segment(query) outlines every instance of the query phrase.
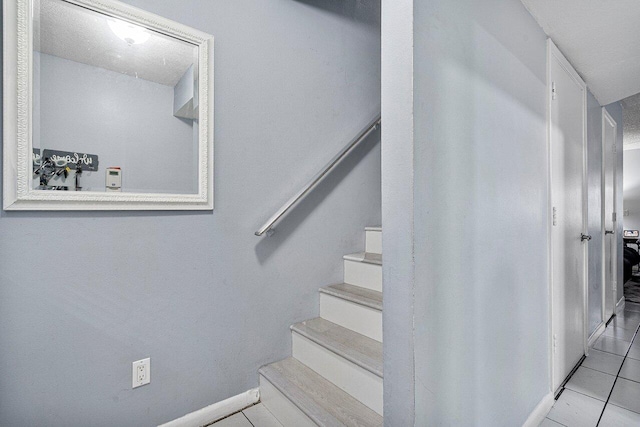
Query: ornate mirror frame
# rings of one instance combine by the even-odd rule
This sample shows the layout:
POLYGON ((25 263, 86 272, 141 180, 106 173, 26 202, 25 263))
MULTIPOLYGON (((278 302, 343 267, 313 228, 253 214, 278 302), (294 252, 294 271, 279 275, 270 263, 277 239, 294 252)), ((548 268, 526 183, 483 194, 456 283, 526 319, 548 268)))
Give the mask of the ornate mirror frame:
POLYGON ((193 44, 198 47, 199 72, 198 77, 199 113, 198 194, 179 194, 73 191, 49 191, 32 189, 32 119, 33 39, 32 0, 3 0, 4 26, 3 59, 4 63, 3 96, 3 204, 4 210, 213 210, 213 36, 114 0, 63 0, 70 3, 130 22, 193 44))

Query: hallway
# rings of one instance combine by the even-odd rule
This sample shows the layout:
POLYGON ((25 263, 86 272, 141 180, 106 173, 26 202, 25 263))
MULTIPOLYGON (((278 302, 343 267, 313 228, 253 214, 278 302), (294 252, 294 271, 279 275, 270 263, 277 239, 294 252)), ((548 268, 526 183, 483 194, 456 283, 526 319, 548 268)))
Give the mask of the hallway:
POLYGON ((602 426, 640 426, 640 340, 636 339, 640 320, 640 304, 626 302, 624 311, 612 319, 602 335, 595 343, 589 353, 564 387, 558 399, 540 427, 567 426, 602 426))

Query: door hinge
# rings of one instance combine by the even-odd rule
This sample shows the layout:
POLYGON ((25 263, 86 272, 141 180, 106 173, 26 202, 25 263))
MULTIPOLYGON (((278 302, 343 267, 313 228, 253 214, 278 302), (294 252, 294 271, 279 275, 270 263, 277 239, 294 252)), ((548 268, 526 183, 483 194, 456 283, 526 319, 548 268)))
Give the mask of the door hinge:
POLYGON ((614 154, 617 153, 617 148, 615 144, 612 144, 612 149, 614 154))
POLYGON ((557 351, 557 334, 554 334, 553 337, 553 353, 555 354, 557 351))
POLYGON ((616 222, 617 218, 617 214, 618 213, 614 212, 612 214, 612 221, 615 222, 616 222))
POLYGON ((553 207, 552 214, 552 225, 555 226, 557 225, 557 208, 555 207, 553 207))
POLYGON ((552 100, 555 100, 557 96, 556 84, 554 80, 551 85, 552 100))

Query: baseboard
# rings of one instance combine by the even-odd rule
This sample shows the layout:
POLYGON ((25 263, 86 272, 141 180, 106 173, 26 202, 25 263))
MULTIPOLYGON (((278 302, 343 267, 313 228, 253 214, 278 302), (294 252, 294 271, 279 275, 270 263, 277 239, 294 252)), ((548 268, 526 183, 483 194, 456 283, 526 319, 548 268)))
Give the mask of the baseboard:
POLYGON ((211 405, 183 416, 179 418, 159 426, 160 427, 200 427, 218 420, 240 411, 245 408, 259 402, 259 389, 255 388, 211 405))
POLYGON ((625 304, 625 300, 624 296, 617 302, 616 307, 616 313, 620 313, 619 312, 624 310, 625 304))
POLYGON ((533 411, 529 416, 523 425, 523 427, 538 427, 542 422, 552 407, 554 403, 554 397, 552 393, 549 393, 543 397, 543 398, 533 411))
POLYGON ((606 328, 606 323, 602 322, 591 335, 588 340, 588 348, 590 349, 595 342, 605 330, 606 328))

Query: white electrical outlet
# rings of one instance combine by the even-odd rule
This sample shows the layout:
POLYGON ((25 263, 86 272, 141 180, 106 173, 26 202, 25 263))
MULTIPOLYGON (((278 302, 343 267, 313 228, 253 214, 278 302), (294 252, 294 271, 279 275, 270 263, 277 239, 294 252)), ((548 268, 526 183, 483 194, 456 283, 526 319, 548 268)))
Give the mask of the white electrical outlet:
POLYGON ((133 362, 132 367, 132 388, 139 387, 150 383, 150 358, 146 358, 138 361, 133 362))

